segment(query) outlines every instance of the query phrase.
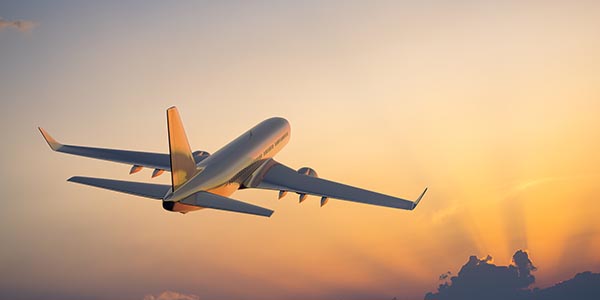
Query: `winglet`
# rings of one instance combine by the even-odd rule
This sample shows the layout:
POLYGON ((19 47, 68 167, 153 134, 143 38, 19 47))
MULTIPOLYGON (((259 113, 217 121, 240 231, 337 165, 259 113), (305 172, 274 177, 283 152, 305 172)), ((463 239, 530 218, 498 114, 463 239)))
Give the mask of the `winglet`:
POLYGON ((38 128, 39 130, 50 147, 53 151, 56 151, 62 147, 63 145, 57 141, 46 131, 43 128, 39 127, 38 128))
POLYGON ((411 210, 414 210, 421 200, 427 191, 428 189, 428 187, 425 188, 425 189, 419 197, 413 202, 413 206, 411 210))

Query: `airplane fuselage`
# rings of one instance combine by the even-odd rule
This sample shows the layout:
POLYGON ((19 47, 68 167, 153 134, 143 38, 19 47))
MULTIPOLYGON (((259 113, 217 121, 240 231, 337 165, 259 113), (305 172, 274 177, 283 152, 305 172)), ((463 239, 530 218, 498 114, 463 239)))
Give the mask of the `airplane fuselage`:
POLYGON ((289 122, 285 118, 274 117, 260 123, 197 164, 197 168, 201 171, 176 190, 168 192, 163 201, 163 208, 170 211, 185 212, 201 209, 199 207, 178 202, 200 191, 206 191, 226 197, 243 187, 243 181, 247 178, 276 154, 288 143, 291 134, 289 122))

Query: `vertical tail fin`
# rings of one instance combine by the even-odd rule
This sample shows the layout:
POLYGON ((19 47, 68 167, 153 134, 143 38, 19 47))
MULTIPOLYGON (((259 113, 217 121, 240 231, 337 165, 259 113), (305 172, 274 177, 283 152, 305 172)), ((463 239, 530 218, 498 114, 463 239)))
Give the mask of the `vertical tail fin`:
POLYGON ((171 169, 172 186, 174 191, 194 176, 198 172, 181 120, 177 108, 174 106, 167 109, 167 120, 169 140, 170 159, 171 169))

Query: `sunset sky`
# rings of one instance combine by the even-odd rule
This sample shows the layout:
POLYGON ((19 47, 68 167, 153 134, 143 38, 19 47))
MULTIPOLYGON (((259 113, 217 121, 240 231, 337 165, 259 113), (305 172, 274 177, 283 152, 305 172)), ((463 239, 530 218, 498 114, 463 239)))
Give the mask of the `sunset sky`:
POLYGON ((388 299, 417 300, 439 285, 438 275, 459 269, 470 255, 493 257, 496 264, 508 265, 516 250, 526 250, 537 267, 535 287, 546 287, 586 270, 600 272, 600 50, 600 1, 587 1, 281 1, 1 1, 0 6, 0 132, 3 142, 0 223, 0 299, 47 299, 136 300, 168 290, 195 295, 204 300, 388 299), (165 211, 157 201, 66 183, 67 178, 77 175, 169 184, 169 174, 150 180, 151 170, 128 176, 130 166, 53 153, 35 128, 42 125, 61 143, 168 153, 165 109, 174 104, 179 108, 192 149, 213 152, 262 120, 276 115, 290 120, 291 140, 275 159, 293 168, 312 167, 321 177, 413 200, 427 185, 430 191, 414 212, 333 200, 321 209, 315 196, 299 205, 296 194, 277 201, 277 192, 249 190, 235 192, 231 197, 276 210, 271 219, 206 209, 184 215, 165 211))

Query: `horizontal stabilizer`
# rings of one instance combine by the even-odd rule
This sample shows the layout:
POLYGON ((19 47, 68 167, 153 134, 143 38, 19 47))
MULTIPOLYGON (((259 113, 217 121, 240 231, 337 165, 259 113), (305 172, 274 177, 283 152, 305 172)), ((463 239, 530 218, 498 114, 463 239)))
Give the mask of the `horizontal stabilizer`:
POLYGON ((172 187, 169 185, 153 184, 145 183, 124 181, 108 179, 76 176, 68 179, 68 181, 101 188, 139 196, 149 198, 161 200, 172 187))
POLYGON ((243 213, 263 216, 268 217, 272 216, 273 211, 268 209, 240 201, 218 195, 208 192, 201 191, 181 201, 181 203, 196 206, 221 210, 243 213))

